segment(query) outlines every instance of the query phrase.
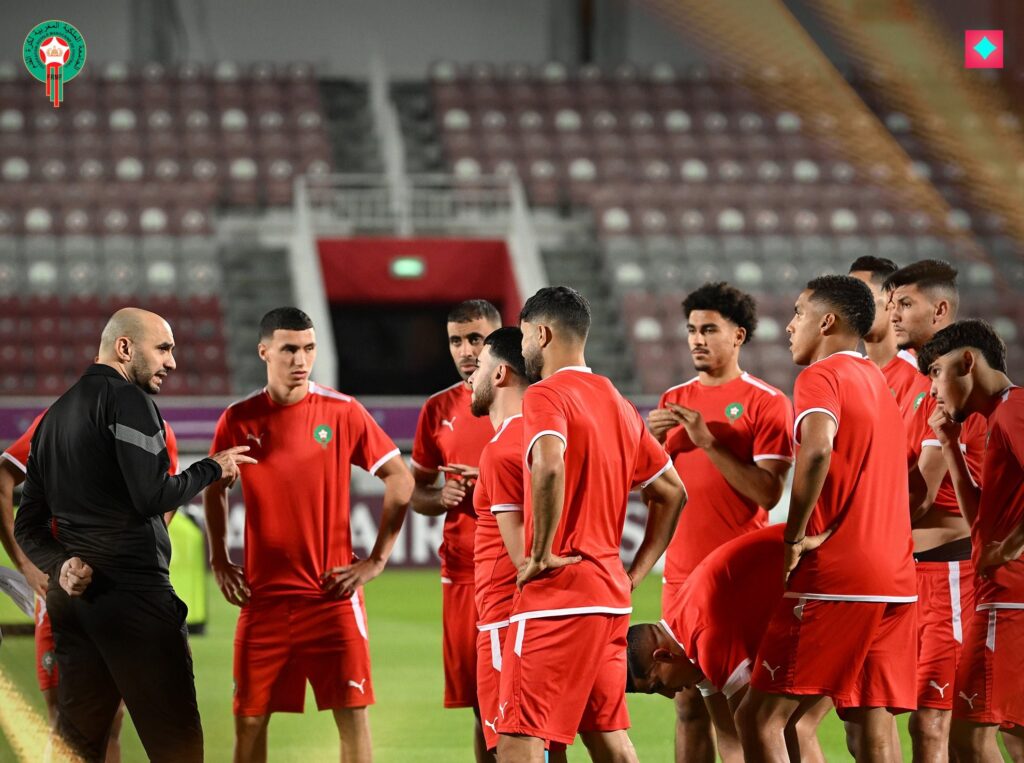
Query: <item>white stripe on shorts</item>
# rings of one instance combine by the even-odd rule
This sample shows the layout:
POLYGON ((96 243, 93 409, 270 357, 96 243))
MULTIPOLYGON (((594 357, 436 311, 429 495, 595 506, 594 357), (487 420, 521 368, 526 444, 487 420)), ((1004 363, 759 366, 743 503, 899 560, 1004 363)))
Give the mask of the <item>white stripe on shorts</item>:
POLYGON ((490 639, 492 666, 496 671, 501 672, 502 668, 502 653, 499 635, 500 629, 496 628, 489 631, 490 635, 490 639))
POLYGON ((989 611, 986 642, 986 647, 989 651, 994 652, 996 644, 996 628, 997 610, 994 609, 989 611))
POLYGON ((949 562, 949 585, 952 615, 952 625, 953 637, 957 643, 962 643, 963 639, 962 626, 961 599, 960 601, 960 562, 949 562))
POLYGON ((522 620, 517 623, 517 631, 514 646, 514 653, 521 658, 523 643, 527 621, 526 620, 522 620))
POLYGON ((368 640, 368 636, 365 619, 364 618, 359 598, 359 593, 357 589, 353 594, 350 601, 351 601, 354 616, 357 627, 360 633, 364 639, 368 640))

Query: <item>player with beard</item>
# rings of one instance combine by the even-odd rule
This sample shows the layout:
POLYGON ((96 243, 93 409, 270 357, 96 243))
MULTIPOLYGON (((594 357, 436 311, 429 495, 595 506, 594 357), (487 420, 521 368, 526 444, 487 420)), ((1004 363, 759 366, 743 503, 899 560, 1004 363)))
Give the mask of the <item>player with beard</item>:
MULTIPOLYGON (((663 443, 679 474, 687 476, 688 506, 681 516, 666 557, 662 603, 664 614, 693 569, 711 552, 740 535, 767 525, 768 513, 780 500, 793 457, 792 433, 793 417, 790 401, 780 390, 740 369, 741 347, 752 339, 758 323, 754 299, 726 283, 707 283, 686 297, 681 305, 687 320, 688 344, 698 376, 666 391, 648 418, 648 429, 663 443)), ((708 711, 699 691, 691 687, 676 696, 675 760, 714 762, 715 748, 708 711)), ((718 725, 718 748, 725 761, 742 759, 736 734, 722 736, 731 727, 718 725)), ((721 695, 706 700, 725 704, 721 695)))
MULTIPOLYGON (((950 722, 954 699, 952 690, 963 644, 963 614, 973 610, 974 571, 972 566, 969 527, 961 513, 940 444, 927 422, 937 409, 935 399, 929 395, 930 380, 918 372, 912 394, 908 439, 910 506, 918 587, 918 710, 912 714, 909 726, 916 760, 942 760, 947 753, 950 722)), ((918 350, 956 319, 959 299, 956 283, 957 270, 945 262, 924 259, 888 275, 883 288, 891 294, 893 324, 900 349, 918 350)), ((983 416, 967 417, 958 440, 975 480, 980 479, 986 427, 983 416)))
POLYGON ((1005 371, 1005 345, 986 322, 968 319, 941 330, 919 353, 920 368, 930 376, 937 407, 930 421, 948 465, 963 512, 971 523, 974 562, 979 574, 976 584, 976 607, 966 623, 963 656, 956 675, 951 743, 960 761, 1001 761, 995 733, 1001 726, 1008 749, 1018 761, 1024 742, 1024 693, 1021 689, 1021 677, 1024 673, 1024 507, 1024 390, 1012 384, 1005 371), (964 421, 972 414, 985 416, 988 424, 981 490, 972 479, 958 441, 964 421))
POLYGON ((898 266, 889 259, 863 255, 850 265, 849 275, 865 282, 872 291, 876 304, 875 320, 870 331, 864 338, 865 353, 881 370, 904 416, 904 421, 908 426, 913 410, 913 400, 920 385, 920 375, 917 369, 916 358, 912 351, 899 348, 891 317, 892 307, 889 293, 882 288, 886 278, 898 270, 898 266))
POLYGON ((474 708, 474 751, 478 762, 493 760, 484 739, 476 689, 477 675, 477 620, 475 604, 474 548, 476 521, 472 495, 482 449, 495 434, 487 418, 475 418, 470 409, 472 391, 467 382, 475 371, 486 337, 501 326, 501 318, 496 308, 487 300, 477 299, 459 303, 448 313, 446 326, 449 349, 461 380, 433 395, 425 402, 418 419, 412 455, 413 472, 416 483, 411 507, 420 514, 444 517, 443 542, 440 548, 443 622, 444 706, 448 708, 474 708), (435 486, 440 472, 445 474, 444 486, 435 486))
POLYGON ((561 286, 542 289, 527 301, 520 314, 523 353, 529 378, 539 380, 528 388, 523 399, 523 434, 526 470, 524 512, 525 562, 520 570, 503 657, 499 697, 505 712, 498 724, 501 763, 538 763, 543 760, 545 739, 570 745, 578 731, 594 760, 636 761, 636 755, 627 733, 629 722, 624 693, 626 678, 625 649, 632 592, 668 546, 686 493, 673 465, 636 410, 605 377, 596 375, 585 365, 584 352, 591 321, 589 304, 576 290, 561 286), (649 511, 644 538, 627 572, 619 555, 629 492, 639 486, 649 511))
POLYGON ((788 588, 765 632, 754 666, 750 688, 738 714, 746 761, 788 761, 784 730, 792 719, 827 695, 853 727, 860 760, 890 762, 892 713, 915 707, 914 645, 916 596, 909 519, 903 508, 907 499, 900 437, 899 410, 877 366, 854 350, 875 321, 875 301, 867 285, 850 276, 827 276, 811 280, 796 302, 794 317, 787 327, 794 363, 806 367, 797 377, 794 393, 797 452, 790 506, 784 538, 783 576, 788 588), (833 534, 816 549, 807 548, 807 537, 831 530, 833 534))

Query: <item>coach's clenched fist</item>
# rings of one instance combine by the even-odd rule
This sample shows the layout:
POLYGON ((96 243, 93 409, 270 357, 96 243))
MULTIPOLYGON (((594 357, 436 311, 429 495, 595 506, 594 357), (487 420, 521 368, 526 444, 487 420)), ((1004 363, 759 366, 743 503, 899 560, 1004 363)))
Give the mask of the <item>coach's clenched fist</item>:
POLYGON ((78 557, 72 557, 64 562, 61 568, 59 579, 60 586, 70 596, 81 596, 92 581, 93 569, 78 557))

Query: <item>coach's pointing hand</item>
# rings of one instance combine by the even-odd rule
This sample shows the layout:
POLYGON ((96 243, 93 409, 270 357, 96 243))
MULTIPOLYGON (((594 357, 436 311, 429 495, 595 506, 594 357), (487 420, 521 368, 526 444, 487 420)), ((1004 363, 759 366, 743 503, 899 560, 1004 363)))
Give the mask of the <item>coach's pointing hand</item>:
POLYGON ((89 565, 76 556, 64 561, 60 571, 59 581, 62 588, 71 597, 82 595, 91 582, 93 571, 89 565))
POLYGON ((520 568, 517 577, 517 586, 520 590, 530 581, 546 571, 557 569, 582 562, 582 556, 562 557, 550 554, 545 560, 537 560, 531 557, 526 560, 520 568))
POLYGON ((226 482, 228 488, 233 486, 239 475, 239 464, 257 464, 256 460, 243 454, 250 450, 249 446, 235 446, 210 456, 221 468, 221 480, 226 482))
POLYGON ((251 593, 246 581, 243 568, 226 560, 220 561, 211 561, 211 565, 217 584, 228 602, 237 606, 242 606, 248 602, 251 593))
POLYGON ((384 570, 385 562, 380 560, 364 559, 345 567, 336 567, 328 571, 321 576, 324 583, 324 590, 338 598, 344 598, 350 596, 359 588, 378 576, 384 570))

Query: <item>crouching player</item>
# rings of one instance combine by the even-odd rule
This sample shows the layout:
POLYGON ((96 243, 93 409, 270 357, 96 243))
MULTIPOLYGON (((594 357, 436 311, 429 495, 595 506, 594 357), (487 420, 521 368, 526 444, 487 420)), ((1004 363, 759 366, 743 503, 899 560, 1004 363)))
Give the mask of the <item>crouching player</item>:
POLYGON ((1021 557, 1024 550, 1024 389, 1014 386, 1005 373, 1005 346, 989 325, 981 320, 964 320, 939 331, 919 352, 919 368, 932 379, 931 393, 938 405, 930 420, 942 448, 963 514, 971 524, 976 597, 975 610, 966 621, 962 659, 956 674, 951 741, 960 761, 1001 761, 995 733, 1001 725, 1008 748, 1018 756, 1024 737, 1024 563, 1021 557), (982 473, 982 490, 973 485, 959 442, 962 422, 975 412, 987 417, 988 426, 982 473))

